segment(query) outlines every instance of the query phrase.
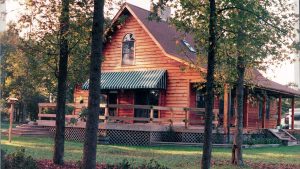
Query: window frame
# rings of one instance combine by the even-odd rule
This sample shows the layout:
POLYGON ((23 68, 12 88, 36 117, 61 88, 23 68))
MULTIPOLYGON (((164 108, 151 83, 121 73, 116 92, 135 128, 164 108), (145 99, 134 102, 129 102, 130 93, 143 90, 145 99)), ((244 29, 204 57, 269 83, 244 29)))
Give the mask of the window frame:
POLYGON ((196 90, 195 93, 195 98, 196 108, 205 108, 206 101, 205 96, 205 94, 203 90, 196 90), (202 98, 202 100, 198 100, 198 96, 200 98, 202 98), (201 105, 197 103, 201 102, 201 105))
POLYGON ((136 46, 136 39, 134 33, 127 33, 123 36, 122 40, 121 51, 121 66, 134 66, 136 63, 135 64, 136 60, 135 52, 136 46), (126 64, 123 62, 124 50, 123 51, 124 47, 123 49, 125 43, 126 43, 130 42, 128 43, 132 42, 133 44, 133 54, 132 52, 133 56, 133 60, 132 64, 126 64), (133 38, 133 40, 128 41, 124 41, 125 37, 128 35, 129 35, 132 34, 133 38))

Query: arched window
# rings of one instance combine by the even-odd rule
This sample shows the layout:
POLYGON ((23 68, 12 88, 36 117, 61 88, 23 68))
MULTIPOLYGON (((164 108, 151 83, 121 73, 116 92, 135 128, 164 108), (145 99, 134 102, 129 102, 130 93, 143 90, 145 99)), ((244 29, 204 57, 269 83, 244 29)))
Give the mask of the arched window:
POLYGON ((133 65, 134 63, 135 56, 134 55, 134 47, 135 39, 133 34, 129 33, 125 35, 123 39, 122 48, 122 65, 133 65))

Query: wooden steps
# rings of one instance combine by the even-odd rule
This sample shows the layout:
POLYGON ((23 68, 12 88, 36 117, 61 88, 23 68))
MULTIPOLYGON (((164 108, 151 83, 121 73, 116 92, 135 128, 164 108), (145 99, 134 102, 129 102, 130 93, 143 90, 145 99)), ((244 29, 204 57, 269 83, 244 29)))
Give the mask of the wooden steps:
MULTIPOLYGON (((48 129, 34 124, 24 124, 20 125, 15 127, 17 128, 13 128, 12 131, 12 135, 19 136, 37 136, 41 137, 46 136, 50 136, 50 133, 48 129)), ((6 130, 1 133, 8 136, 8 130, 6 130)))
POLYGON ((280 140, 281 140, 283 145, 289 146, 298 145, 298 142, 296 138, 292 135, 286 131, 282 129, 268 129, 270 132, 280 140))

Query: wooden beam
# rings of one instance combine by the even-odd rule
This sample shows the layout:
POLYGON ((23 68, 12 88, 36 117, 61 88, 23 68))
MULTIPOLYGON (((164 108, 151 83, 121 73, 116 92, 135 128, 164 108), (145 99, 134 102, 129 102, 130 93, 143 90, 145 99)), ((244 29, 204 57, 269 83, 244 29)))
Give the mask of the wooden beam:
POLYGON ((291 129, 294 129, 294 118, 295 104, 295 100, 293 96, 292 101, 292 109, 291 122, 291 129))
POLYGON ((244 93, 243 104, 243 125, 246 130, 248 126, 248 89, 246 88, 244 93))
POLYGON ((227 133, 228 121, 228 104, 229 106, 228 97, 228 86, 226 83, 224 86, 224 102, 223 113, 224 111, 223 116, 223 124, 224 132, 227 133))
POLYGON ((281 121, 282 107, 282 96, 280 95, 278 99, 278 112, 277 110, 278 114, 277 121, 277 126, 280 126, 281 125, 281 121))
POLYGON ((266 109, 266 97, 264 94, 263 99, 263 103, 262 116, 262 128, 265 128, 265 123, 266 109))

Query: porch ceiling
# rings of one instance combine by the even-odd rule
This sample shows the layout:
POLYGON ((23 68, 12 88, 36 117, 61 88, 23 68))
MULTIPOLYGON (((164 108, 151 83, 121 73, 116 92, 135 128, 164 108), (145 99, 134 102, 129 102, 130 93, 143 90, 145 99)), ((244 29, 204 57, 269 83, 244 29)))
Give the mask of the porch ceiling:
MULTIPOLYGON (((101 89, 113 89, 111 90, 118 89, 166 89, 167 84, 167 77, 166 70, 149 70, 147 71, 139 71, 117 72, 105 72, 101 74, 101 89)), ((89 88, 89 80, 88 80, 83 84, 82 89, 84 90, 88 90, 89 88)))

